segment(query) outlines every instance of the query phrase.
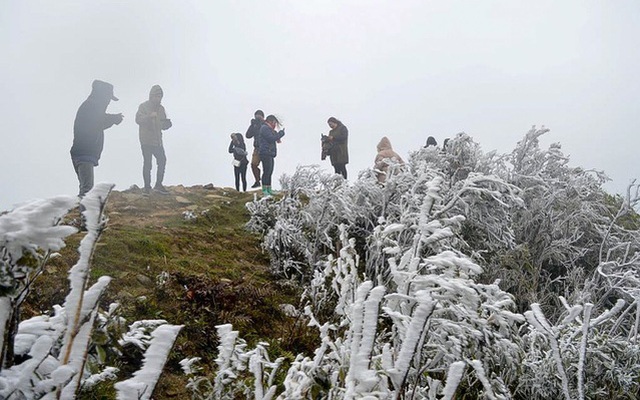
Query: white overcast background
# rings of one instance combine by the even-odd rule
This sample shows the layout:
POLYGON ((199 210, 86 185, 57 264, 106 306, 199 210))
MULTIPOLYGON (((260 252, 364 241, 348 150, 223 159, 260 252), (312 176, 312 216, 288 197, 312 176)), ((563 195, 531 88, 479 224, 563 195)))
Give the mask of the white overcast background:
MULTIPOLYGON (((94 180, 116 183, 116 191, 142 184, 142 159, 134 116, 139 104, 147 99, 150 86, 160 84, 165 92, 163 103, 174 126, 163 135, 168 160, 164 185, 197 185, 233 186, 232 156, 227 153, 230 132, 245 132, 256 108, 282 117, 287 133, 279 147, 275 165, 274 186, 283 172, 292 173, 298 165, 319 164, 332 171, 328 161, 320 162, 319 134, 328 132, 327 117, 336 116, 349 128, 350 180, 374 161, 376 144, 385 134, 402 157, 424 145, 429 134, 441 141, 464 130, 487 151, 509 152, 533 124, 551 129, 541 143, 560 142, 572 165, 605 171, 613 180, 605 188, 622 193, 631 179, 640 176, 637 155, 640 143, 640 1, 363 1, 295 0, 285 1, 198 1, 132 0, 126 1, 0 0, 0 211, 22 202, 62 194, 77 194, 78 184, 69 156, 75 112, 88 95, 94 78, 111 82, 120 101, 111 103, 107 112, 125 114, 123 123, 105 131, 105 146, 94 180)), ((248 170, 248 185, 254 181, 248 170)))

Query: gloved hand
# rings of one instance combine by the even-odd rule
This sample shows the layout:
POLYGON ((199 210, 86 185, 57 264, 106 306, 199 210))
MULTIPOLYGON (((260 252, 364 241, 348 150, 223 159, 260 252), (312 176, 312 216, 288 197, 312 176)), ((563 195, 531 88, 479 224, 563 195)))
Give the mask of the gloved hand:
POLYGON ((115 121, 115 125, 119 125, 122 122, 123 118, 123 114, 121 113, 114 115, 116 116, 115 121))
POLYGON ((286 134, 285 133, 284 129, 283 129, 278 132, 281 137, 282 137, 286 134))

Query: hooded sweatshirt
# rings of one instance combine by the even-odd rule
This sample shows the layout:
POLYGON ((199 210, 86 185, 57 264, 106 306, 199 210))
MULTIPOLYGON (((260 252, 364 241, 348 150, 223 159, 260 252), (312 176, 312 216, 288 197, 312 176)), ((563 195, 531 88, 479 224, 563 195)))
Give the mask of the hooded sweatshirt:
POLYGON ((150 98, 156 94, 162 95, 163 91, 159 85, 154 85, 151 89, 149 95, 149 99, 141 104, 136 114, 136 122, 139 126, 139 137, 141 145, 150 146, 157 146, 161 147, 163 145, 162 136, 162 130, 168 130, 172 125, 171 121, 167 118, 165 110, 161 104, 152 102, 150 98), (155 112, 156 116, 150 115, 155 112))
POLYGON ((115 99, 113 95, 113 86, 108 83, 97 80, 93 82, 91 93, 78 109, 74 123, 74 138, 72 147, 70 153, 73 161, 91 162, 97 167, 104 145, 104 130, 107 129, 121 121, 121 116, 114 114, 107 114, 106 109, 112 99, 115 99))
POLYGON ((377 150, 378 152, 375 158, 374 167, 377 170, 376 175, 379 182, 384 182, 386 179, 386 174, 389 167, 389 162, 401 164, 404 164, 404 162, 400 156, 394 151, 388 138, 385 135, 380 141, 377 146, 377 150))

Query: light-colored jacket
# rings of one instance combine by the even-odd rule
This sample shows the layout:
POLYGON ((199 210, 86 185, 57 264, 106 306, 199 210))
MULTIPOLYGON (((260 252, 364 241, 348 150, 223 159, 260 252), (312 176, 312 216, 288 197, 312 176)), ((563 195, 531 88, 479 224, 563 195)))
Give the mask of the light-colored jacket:
POLYGON ((382 183, 386 181, 387 174, 390 164, 404 164, 403 159, 394 151, 388 138, 385 136, 380 141, 377 146, 377 150, 378 152, 375 158, 374 167, 378 181, 378 182, 382 183))
MULTIPOLYGON (((160 104, 154 104, 149 100, 144 102, 140 105, 135 118, 136 122, 139 126, 139 137, 141 145, 152 146, 163 146, 162 135, 162 130, 168 130, 172 125, 171 121, 167 118, 164 107, 160 104), (155 112, 155 116, 150 115, 155 112)), ((154 85, 150 91, 149 97, 155 94, 162 93, 162 88, 158 85, 154 85)))

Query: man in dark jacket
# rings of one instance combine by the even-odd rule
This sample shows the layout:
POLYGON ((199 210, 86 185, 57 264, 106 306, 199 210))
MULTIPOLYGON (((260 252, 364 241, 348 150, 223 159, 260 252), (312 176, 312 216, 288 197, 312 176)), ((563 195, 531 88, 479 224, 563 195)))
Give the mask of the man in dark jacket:
POLYGON ((113 92, 113 85, 99 80, 94 80, 92 84, 92 90, 88 98, 82 103, 77 112, 74 124, 74 138, 72 147, 70 151, 73 165, 79 181, 79 196, 83 197, 94 185, 94 168, 98 164, 104 144, 104 130, 121 123, 123 119, 123 114, 107 114, 106 110, 111 100, 118 101, 113 92))
POLYGON ((136 122, 139 126, 139 136, 143 158, 143 179, 144 185, 143 192, 147 194, 151 192, 151 179, 152 157, 156 158, 157 169, 156 174, 156 180, 154 188, 158 193, 165 194, 169 193, 164 186, 163 183, 166 165, 166 156, 163 144, 163 135, 162 131, 172 127, 172 122, 167 117, 165 109, 161 103, 163 96, 163 89, 158 85, 153 85, 149 94, 149 99, 140 105, 135 118, 136 122))
POLYGON ((255 183, 250 187, 255 188, 260 187, 261 181, 261 172, 259 166, 260 162, 260 158, 258 146, 258 136, 261 126, 264 125, 264 112, 261 110, 257 110, 254 114, 254 118, 252 119, 249 127, 245 135, 246 138, 249 139, 253 138, 253 151, 251 161, 251 168, 255 179, 255 183))

